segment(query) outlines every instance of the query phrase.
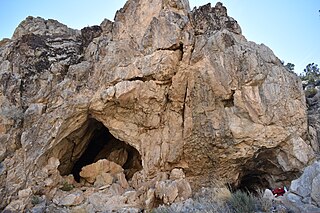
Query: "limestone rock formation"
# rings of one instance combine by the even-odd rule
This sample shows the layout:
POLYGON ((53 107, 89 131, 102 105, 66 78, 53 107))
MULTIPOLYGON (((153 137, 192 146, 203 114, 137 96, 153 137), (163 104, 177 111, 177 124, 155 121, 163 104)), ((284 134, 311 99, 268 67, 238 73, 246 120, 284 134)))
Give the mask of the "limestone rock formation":
POLYGON ((318 79, 315 83, 310 81, 304 81, 303 84, 304 89, 306 96, 308 108, 308 123, 309 133, 311 144, 317 152, 319 152, 320 136, 320 89, 319 84, 320 86, 320 82, 318 79))
POLYGON ((178 188, 177 196, 173 198, 161 194, 161 188, 171 188, 175 193, 178 182, 189 183, 194 190, 216 178, 238 187, 271 186, 292 180, 298 172, 314 158, 315 148, 308 139, 308 132, 305 99, 300 80, 293 74, 288 72, 269 48, 246 40, 237 22, 227 15, 227 9, 219 2, 213 8, 210 4, 190 10, 188 0, 128 0, 124 7, 117 12, 114 22, 105 19, 100 26, 89 27, 80 31, 71 29, 53 20, 29 17, 19 25, 11 39, 0 42, 0 192, 1 201, 0 209, 4 208, 22 211, 27 205, 14 205, 21 190, 30 189, 31 194, 24 198, 26 202, 35 196, 48 201, 48 212, 55 205, 77 206, 88 211, 110 211, 105 206, 136 208, 152 207, 155 195, 169 203, 180 196, 185 200, 192 193, 187 185, 178 188), (107 189, 86 188, 85 192, 73 191, 71 196, 57 188, 65 176, 72 174, 77 182, 81 179, 79 173, 84 166, 94 163, 97 156, 105 148, 104 159, 119 159, 114 150, 122 150, 127 156, 120 159, 129 188, 124 190, 125 182, 122 175, 122 184, 114 183, 107 189), (52 169, 48 168, 48 159, 56 159, 52 169), (184 177, 172 181, 167 178, 170 173, 175 177, 184 177))
POLYGON ((285 196, 282 200, 286 205, 291 207, 295 212, 320 212, 320 161, 315 161, 313 164, 305 168, 302 175, 297 179, 292 181, 289 192, 285 196))

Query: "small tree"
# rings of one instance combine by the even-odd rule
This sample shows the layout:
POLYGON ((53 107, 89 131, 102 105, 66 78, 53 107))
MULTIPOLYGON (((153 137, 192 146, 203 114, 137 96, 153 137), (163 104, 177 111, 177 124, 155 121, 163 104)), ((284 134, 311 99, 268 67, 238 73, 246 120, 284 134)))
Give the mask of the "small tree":
POLYGON ((285 65, 285 69, 286 67, 289 71, 293 72, 294 70, 295 65, 291 63, 288 63, 285 65))
POLYGON ((302 77, 303 80, 307 80, 312 83, 313 82, 314 82, 320 78, 320 71, 317 64, 313 63, 309 63, 304 70, 304 74, 303 72, 302 77))

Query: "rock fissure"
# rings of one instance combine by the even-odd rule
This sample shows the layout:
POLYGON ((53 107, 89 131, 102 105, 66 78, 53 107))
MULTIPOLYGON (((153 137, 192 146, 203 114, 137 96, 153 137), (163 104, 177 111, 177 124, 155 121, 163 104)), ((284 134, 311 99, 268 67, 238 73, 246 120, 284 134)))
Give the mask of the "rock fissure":
POLYGON ((186 108, 188 93, 188 82, 187 80, 184 92, 185 93, 184 96, 183 100, 182 115, 182 125, 183 129, 185 129, 185 125, 186 113, 186 108))

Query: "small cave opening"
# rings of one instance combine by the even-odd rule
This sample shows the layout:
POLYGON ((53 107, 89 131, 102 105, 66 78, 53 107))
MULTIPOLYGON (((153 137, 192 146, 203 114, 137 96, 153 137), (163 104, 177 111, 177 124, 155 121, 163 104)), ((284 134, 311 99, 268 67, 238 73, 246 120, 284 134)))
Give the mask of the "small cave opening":
POLYGON ((266 189, 273 189, 277 187, 282 187, 288 185, 293 178, 293 175, 289 172, 284 172, 278 162, 277 158, 279 154, 278 148, 261 148, 255 155, 254 157, 246 161, 246 163, 242 165, 239 177, 236 183, 232 184, 232 190, 240 190, 250 192, 257 195, 260 191, 264 191, 266 189))
POLYGON ((267 179, 266 174, 261 173, 254 171, 256 172, 247 172, 242 176, 237 185, 234 189, 252 193, 254 194, 258 194, 261 190, 263 191, 266 189, 270 189, 270 185, 267 179))
POLYGON ((61 165, 60 163, 59 170, 61 175, 67 175, 72 174, 75 180, 79 183, 80 177, 79 173, 84 166, 94 163, 101 159, 106 159, 114 162, 122 166, 127 180, 130 180, 134 174, 142 169, 141 155, 134 147, 114 137, 106 127, 100 122, 94 119, 89 119, 81 128, 70 135, 65 140, 65 142, 69 142, 73 146, 65 146, 64 151, 64 155, 60 157, 61 165))
POLYGON ((229 98, 224 100, 222 100, 222 102, 225 108, 228 107, 229 107, 229 108, 234 106, 234 100, 235 90, 231 90, 231 93, 229 98))

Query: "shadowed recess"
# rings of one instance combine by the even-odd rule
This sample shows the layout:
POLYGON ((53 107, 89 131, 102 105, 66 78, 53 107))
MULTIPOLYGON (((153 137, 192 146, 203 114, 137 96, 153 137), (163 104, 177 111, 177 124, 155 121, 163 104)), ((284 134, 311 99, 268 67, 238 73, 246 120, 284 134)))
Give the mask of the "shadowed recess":
POLYGON ((102 123, 94 119, 89 119, 82 127, 74 132, 64 139, 66 146, 61 149, 61 144, 59 150, 63 150, 64 154, 59 158, 61 163, 58 169, 62 175, 67 175, 72 174, 77 182, 81 181, 79 173, 84 166, 94 163, 101 159, 107 159, 116 163, 123 167, 127 179, 131 179, 134 173, 142 169, 141 156, 135 148, 124 142, 114 137, 102 123), (74 144, 69 146, 68 144, 74 144))

